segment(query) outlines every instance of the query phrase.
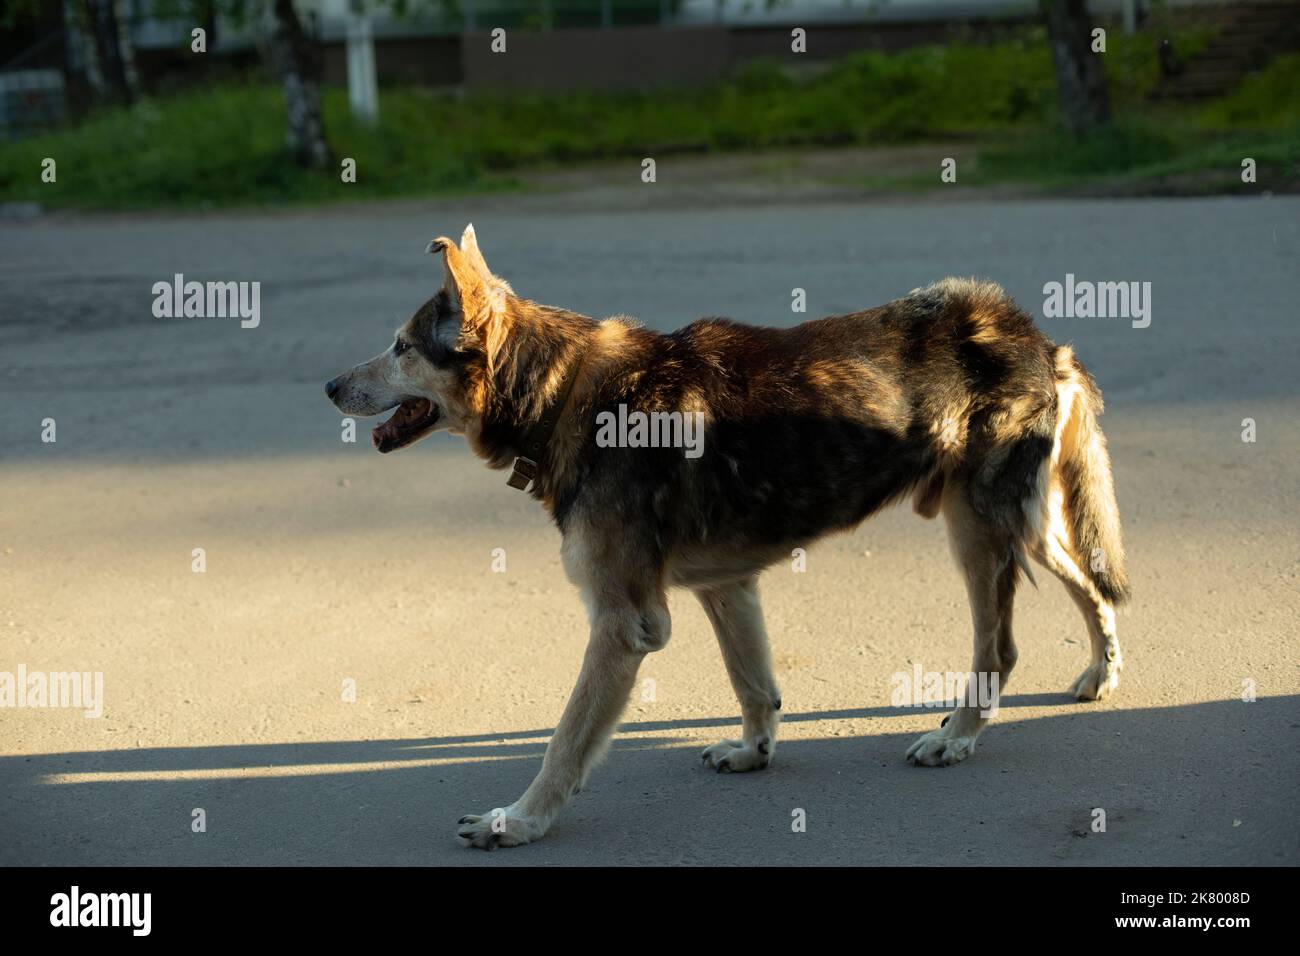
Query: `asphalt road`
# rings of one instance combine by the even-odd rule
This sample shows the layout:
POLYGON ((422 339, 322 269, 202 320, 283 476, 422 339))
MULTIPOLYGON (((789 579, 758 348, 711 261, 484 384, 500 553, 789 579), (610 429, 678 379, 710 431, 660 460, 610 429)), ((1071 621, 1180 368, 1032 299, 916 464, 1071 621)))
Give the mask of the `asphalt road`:
POLYGON ((905 864, 1294 864, 1300 861, 1300 673, 1297 669, 1300 200, 974 201, 599 209, 498 197, 480 202, 390 204, 293 213, 179 217, 44 218, 0 227, 0 670, 102 672, 103 715, 34 707, 0 709, 0 864, 905 864), (1063 692, 1087 661, 1085 629, 1062 589, 1044 575, 1017 602, 1020 663, 996 721, 969 762, 942 771, 909 767, 903 751, 943 713, 892 706, 890 676, 904 670, 966 670, 971 656, 967 605, 941 527, 900 508, 810 550, 806 573, 775 567, 762 587, 787 712, 776 762, 766 773, 720 776, 702 768, 698 751, 738 728, 738 711, 704 615, 687 594, 673 597, 673 642, 650 659, 608 759, 540 844, 486 854, 456 845, 455 819, 511 802, 531 778, 578 669, 585 640, 584 611, 558 565, 558 536, 540 512, 447 435, 390 458, 340 440, 340 420, 320 390, 325 379, 386 346, 391 332, 433 289, 438 270, 423 244, 473 220, 489 263, 524 295, 601 316, 626 312, 661 330, 713 313, 771 325, 878 304, 948 274, 992 277, 1040 318, 1047 281, 1150 281, 1152 324, 1140 330, 1124 319, 1041 319, 1053 339, 1070 342, 1101 383, 1136 596, 1118 622, 1127 666, 1117 695, 1102 704, 1076 704, 1063 692), (197 280, 260 281, 261 320, 154 318, 152 285, 178 274, 197 280), (793 288, 807 290, 808 317, 790 312, 793 288), (492 549, 506 549, 507 572, 492 572, 492 549), (41 441, 45 418, 56 421, 56 442, 41 441), (206 572, 192 571, 193 549, 204 548, 206 572))

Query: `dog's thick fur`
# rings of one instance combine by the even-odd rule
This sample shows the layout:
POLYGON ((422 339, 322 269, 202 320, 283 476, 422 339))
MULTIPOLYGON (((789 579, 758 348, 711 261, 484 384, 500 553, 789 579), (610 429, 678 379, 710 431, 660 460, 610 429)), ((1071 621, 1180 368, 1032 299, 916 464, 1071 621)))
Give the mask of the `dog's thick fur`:
MULTIPOLYGON (((696 593, 716 632, 742 712, 743 736, 706 749, 705 763, 732 772, 766 768, 775 750, 780 701, 755 583, 762 569, 826 533, 852 528, 879 508, 910 494, 917 512, 929 518, 943 511, 972 606, 975 674, 995 674, 1003 687, 1018 658, 1010 623, 1016 583, 1033 558, 1061 579, 1087 619, 1092 661, 1071 689, 1081 699, 1101 699, 1116 687, 1121 664, 1113 607, 1127 596, 1123 547, 1105 440, 1098 425, 1101 392, 1068 347, 1054 346, 995 284, 948 279, 877 308, 774 330, 708 318, 663 336, 620 317, 602 322, 520 298, 486 267, 471 226, 458 245, 444 238, 429 245, 444 254, 445 286, 399 330, 393 347, 327 384, 328 395, 344 413, 367 415, 398 409, 373 435, 378 450, 390 452, 445 426, 461 433, 492 468, 506 468, 521 452, 521 442, 571 377, 574 382, 530 493, 548 509, 563 536, 562 559, 590 610, 591 636, 581 673, 534 782, 510 807, 461 820, 459 837, 478 847, 520 845, 540 838, 596 762, 633 687, 640 660, 669 642, 668 587, 685 586, 696 593), (674 448, 598 448, 596 415, 627 409, 704 413, 704 455, 693 460, 674 448)), ((919 737, 906 754, 916 764, 947 765, 969 757, 988 717, 962 703, 939 729, 919 737)))

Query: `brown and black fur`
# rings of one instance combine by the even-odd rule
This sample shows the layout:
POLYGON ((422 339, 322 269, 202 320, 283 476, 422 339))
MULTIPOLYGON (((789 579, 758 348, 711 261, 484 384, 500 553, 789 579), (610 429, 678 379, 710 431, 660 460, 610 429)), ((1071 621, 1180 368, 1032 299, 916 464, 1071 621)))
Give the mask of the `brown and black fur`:
MULTIPOLYGON (((762 769, 774 754, 778 697, 755 585, 760 570, 828 532, 850 529, 882 507, 909 495, 926 518, 944 512, 971 599, 977 644, 973 669, 1008 679, 1017 654, 1011 631, 1011 606, 1017 581, 1033 558, 1061 578, 1084 613, 1092 640, 1093 663, 1073 689, 1082 698, 1104 697, 1116 684, 1120 662, 1113 607, 1128 595, 1122 544, 1106 446, 1098 424, 1101 392, 1068 347, 1057 347, 996 285, 948 279, 880 307, 774 330, 711 317, 662 335, 622 318, 600 321, 519 298, 486 268, 471 228, 460 246, 438 239, 448 269, 444 287, 401 331, 429 368, 384 373, 384 382, 425 382, 409 396, 389 395, 390 404, 418 397, 417 412, 437 421, 439 402, 458 409, 451 424, 494 469, 508 467, 521 452, 523 437, 554 400, 567 375, 577 376, 530 492, 549 510, 562 535, 566 570, 581 590, 593 623, 587 662, 537 779, 494 830, 490 816, 464 817, 460 836, 476 846, 510 845, 538 839, 595 762, 628 695, 641 657, 666 645, 670 631, 664 591, 676 585, 694 590, 715 627, 742 710, 745 738, 709 747, 704 760, 721 770, 762 769), (704 454, 691 460, 677 448, 601 448, 595 443, 597 415, 628 410, 704 412, 704 454)), ((949 764, 968 757, 989 716, 960 705, 942 728, 917 740, 907 755, 917 763, 949 764)), ((358 398, 377 378, 361 366, 331 383, 331 396, 343 410, 366 414, 384 410, 358 398)))

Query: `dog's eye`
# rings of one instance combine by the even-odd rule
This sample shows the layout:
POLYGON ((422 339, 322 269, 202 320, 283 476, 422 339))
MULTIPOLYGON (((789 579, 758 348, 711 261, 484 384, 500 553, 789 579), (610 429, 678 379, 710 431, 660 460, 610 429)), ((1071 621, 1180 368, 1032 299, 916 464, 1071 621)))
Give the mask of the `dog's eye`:
POLYGON ((395 341, 393 348, 395 355, 400 355, 406 351, 410 347, 408 343, 400 339, 395 341))

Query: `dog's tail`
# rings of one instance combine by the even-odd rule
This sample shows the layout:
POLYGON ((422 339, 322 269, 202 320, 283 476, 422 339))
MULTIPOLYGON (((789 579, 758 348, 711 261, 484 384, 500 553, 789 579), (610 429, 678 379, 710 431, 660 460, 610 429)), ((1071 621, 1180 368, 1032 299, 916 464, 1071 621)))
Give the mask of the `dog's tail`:
POLYGON ((1102 396, 1095 381, 1066 345, 1055 350, 1058 403, 1057 426, 1052 458, 1054 474, 1063 492, 1064 514, 1070 536, 1071 549, 1080 568, 1107 601, 1118 605, 1128 598, 1129 592, 1119 514, 1105 438, 1096 420, 1103 410, 1102 396))

